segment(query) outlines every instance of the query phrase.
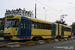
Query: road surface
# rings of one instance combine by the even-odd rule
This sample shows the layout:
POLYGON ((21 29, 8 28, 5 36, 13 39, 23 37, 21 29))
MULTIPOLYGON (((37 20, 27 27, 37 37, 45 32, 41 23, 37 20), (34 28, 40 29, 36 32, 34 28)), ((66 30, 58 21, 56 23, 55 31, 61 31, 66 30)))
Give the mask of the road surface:
POLYGON ((75 50, 75 40, 67 40, 69 41, 65 41, 55 42, 42 44, 30 46, 26 46, 15 48, 1 48, 0 50, 75 50))

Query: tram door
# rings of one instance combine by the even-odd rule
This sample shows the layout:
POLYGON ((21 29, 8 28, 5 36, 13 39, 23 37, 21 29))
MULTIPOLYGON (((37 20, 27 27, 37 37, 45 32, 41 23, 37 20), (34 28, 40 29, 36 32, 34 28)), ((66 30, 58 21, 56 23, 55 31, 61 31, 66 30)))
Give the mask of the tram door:
POLYGON ((31 38, 31 27, 32 21, 29 19, 22 19, 21 22, 21 34, 20 38, 26 39, 27 38, 31 38))
POLYGON ((56 33, 56 24, 52 23, 52 26, 51 37, 55 37, 56 33))
POLYGON ((64 35, 64 26, 62 24, 61 29, 61 37, 65 36, 64 35))

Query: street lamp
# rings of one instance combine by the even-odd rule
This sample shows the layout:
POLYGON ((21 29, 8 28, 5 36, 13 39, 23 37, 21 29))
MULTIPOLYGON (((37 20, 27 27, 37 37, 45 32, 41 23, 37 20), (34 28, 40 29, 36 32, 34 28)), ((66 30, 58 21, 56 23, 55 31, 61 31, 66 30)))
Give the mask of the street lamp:
POLYGON ((45 9, 45 21, 46 19, 46 10, 44 6, 43 9, 45 9))

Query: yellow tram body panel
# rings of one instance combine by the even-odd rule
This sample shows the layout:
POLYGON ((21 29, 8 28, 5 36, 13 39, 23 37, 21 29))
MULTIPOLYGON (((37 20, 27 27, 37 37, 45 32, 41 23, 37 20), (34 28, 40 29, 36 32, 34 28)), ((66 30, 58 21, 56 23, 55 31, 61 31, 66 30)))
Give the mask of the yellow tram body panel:
MULTIPOLYGON (((64 37, 72 36, 71 35, 71 31, 65 31, 64 29, 64 37)), ((59 24, 59 36, 61 36, 61 28, 62 24, 59 24)), ((64 27, 72 29, 71 28, 71 27, 64 25, 63 24, 64 27)))
MULTIPOLYGON (((51 36, 51 31, 53 30, 43 29, 38 29, 32 28, 32 35, 34 36, 31 36, 31 40, 36 34, 36 36, 40 36, 45 39, 48 38, 54 38, 52 37, 51 36)), ((44 23, 49 24, 53 25, 52 24, 52 22, 50 22, 46 21, 33 18, 29 17, 27 18, 29 18, 36 22, 44 23)), ((55 38, 58 34, 58 24, 56 23, 55 22, 56 26, 56 35, 55 38)))
MULTIPOLYGON (((32 29, 32 36, 33 35, 36 36, 34 35, 38 36, 42 36, 42 38, 51 38, 51 30, 47 30, 41 29, 32 29)), ((30 38, 32 39, 33 37, 33 36, 30 38)))
POLYGON ((67 36, 71 35, 71 32, 64 31, 64 37, 69 37, 67 36))
MULTIPOLYGON (((71 31, 64 31, 64 37, 72 36, 71 35, 71 31)), ((64 27, 70 28, 71 30, 71 27, 67 26, 64 25, 64 27)))
POLYGON ((9 27, 11 28, 6 29, 8 28, 4 28, 5 32, 4 30, 4 33, 10 33, 10 35, 9 34, 5 34, 5 36, 12 36, 13 37, 9 39, 14 40, 22 40, 16 37, 19 27, 18 29, 18 26, 16 31, 16 28, 9 27))
POLYGON ((59 36, 61 36, 61 24, 59 24, 59 36))
MULTIPOLYGON (((45 29, 38 29, 32 28, 32 34, 33 36, 31 36, 31 40, 34 36, 40 36, 43 38, 52 38, 51 35, 51 30, 45 29)), ((29 18, 36 22, 44 23, 51 24, 52 26, 52 22, 48 22, 43 20, 35 19, 36 18, 27 17, 29 18)))

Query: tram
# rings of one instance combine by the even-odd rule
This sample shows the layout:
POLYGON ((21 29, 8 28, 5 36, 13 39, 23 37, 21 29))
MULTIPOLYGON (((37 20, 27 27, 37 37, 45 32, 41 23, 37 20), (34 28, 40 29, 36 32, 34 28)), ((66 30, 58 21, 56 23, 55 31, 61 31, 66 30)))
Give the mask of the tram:
POLYGON ((50 22, 38 19, 30 17, 18 15, 8 15, 7 17, 6 15, 5 21, 4 34, 4 39, 17 40, 32 40, 41 39, 39 40, 44 39, 49 39, 60 38, 64 38, 71 37, 71 27, 64 25, 50 22))

